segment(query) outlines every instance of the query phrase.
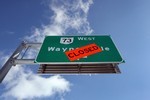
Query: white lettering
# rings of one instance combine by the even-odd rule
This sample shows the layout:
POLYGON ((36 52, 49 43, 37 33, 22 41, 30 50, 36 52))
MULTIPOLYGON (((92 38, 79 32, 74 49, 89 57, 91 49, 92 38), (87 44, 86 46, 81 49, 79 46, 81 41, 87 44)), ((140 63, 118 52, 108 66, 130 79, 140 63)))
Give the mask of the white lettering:
POLYGON ((74 48, 70 47, 72 48, 64 48, 52 47, 48 47, 48 51, 52 51, 61 52, 59 51, 64 52, 66 52, 68 50, 74 50, 74 48))
POLYGON ((64 53, 67 49, 68 48, 62 48, 62 49, 64 53))
MULTIPOLYGON (((52 47, 48 47, 48 51, 63 52, 66 52, 67 50, 71 51, 70 50, 78 49, 78 47, 74 48, 72 47, 68 48, 64 48, 52 47)), ((110 51, 110 48, 109 47, 105 47, 101 46, 100 49, 101 47, 102 51, 110 51)))
POLYGON ((78 40, 90 41, 95 40, 95 37, 78 37, 78 40))
POLYGON ((78 37, 78 40, 83 40, 83 37, 78 37))
POLYGON ((104 50, 103 46, 102 48, 101 46, 102 52, 104 50))
POLYGON ((71 50, 74 50, 74 48, 69 48, 69 52, 71 50))
POLYGON ((109 47, 105 47, 105 50, 108 51, 111 49, 109 47))
POLYGON ((54 51, 55 47, 48 47, 48 51, 54 51))
POLYGON ((56 48, 55 52, 56 51, 60 51, 60 48, 56 48))

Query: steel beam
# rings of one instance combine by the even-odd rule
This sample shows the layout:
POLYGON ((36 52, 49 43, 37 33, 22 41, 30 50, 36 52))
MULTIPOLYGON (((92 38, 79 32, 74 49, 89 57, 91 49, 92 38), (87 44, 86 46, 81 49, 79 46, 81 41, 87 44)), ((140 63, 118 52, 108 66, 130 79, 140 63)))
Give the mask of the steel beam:
POLYGON ((18 47, 7 61, 0 70, 0 83, 1 83, 11 68, 14 64, 15 63, 13 63, 15 59, 18 59, 16 58, 20 55, 21 51, 25 48, 26 43, 24 42, 22 42, 18 47))
POLYGON ((34 60, 36 59, 15 59, 14 62, 15 66, 17 64, 37 64, 33 62, 35 61, 34 60))
POLYGON ((26 43, 26 47, 37 48, 41 47, 42 43, 26 43))

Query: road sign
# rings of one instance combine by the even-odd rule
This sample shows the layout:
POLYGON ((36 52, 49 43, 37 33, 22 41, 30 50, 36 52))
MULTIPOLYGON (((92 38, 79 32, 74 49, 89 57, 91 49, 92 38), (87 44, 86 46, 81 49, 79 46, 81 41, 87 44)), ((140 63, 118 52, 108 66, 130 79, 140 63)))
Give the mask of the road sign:
POLYGON ((35 63, 44 64, 70 64, 82 63, 80 64, 89 63, 97 63, 101 64, 110 63, 122 63, 123 61, 123 60, 117 49, 110 36, 46 36, 40 50, 38 55, 36 59, 35 58, 35 63), (97 49, 99 50, 96 50, 97 49), (71 55, 68 55, 69 54, 71 55), (77 57, 78 56, 80 57, 77 57))

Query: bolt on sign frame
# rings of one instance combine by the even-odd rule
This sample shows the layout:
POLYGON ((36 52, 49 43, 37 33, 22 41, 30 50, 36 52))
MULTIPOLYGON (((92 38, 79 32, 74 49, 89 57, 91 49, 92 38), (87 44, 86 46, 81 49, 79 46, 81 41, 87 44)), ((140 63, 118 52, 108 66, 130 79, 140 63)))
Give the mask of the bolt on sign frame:
POLYGON ((40 65, 40 69, 39 67, 38 73, 43 74, 55 74, 53 73, 60 74, 71 74, 78 73, 82 74, 95 73, 120 73, 120 71, 118 67, 118 64, 125 62, 124 61, 121 56, 112 40, 110 36, 98 36, 92 35, 94 36, 46 36, 40 50, 38 55, 36 59, 35 58, 35 63, 41 64, 40 65))
POLYGON ((118 66, 119 64, 124 62, 124 61, 121 56, 112 40, 110 36, 46 36, 43 43, 28 43, 23 41, 13 53, 0 70, 0 83, 1 83, 13 65, 14 66, 20 64, 36 64, 40 65, 38 72, 38 73, 43 75, 48 74, 88 74, 93 73, 91 74, 104 73, 120 73, 119 67, 118 66), (29 48, 35 49, 39 51, 39 53, 36 58, 28 59, 30 58, 24 58, 24 56, 28 53, 28 49, 31 49, 29 48), (41 46, 41 50, 38 49, 36 48, 40 48, 41 46))

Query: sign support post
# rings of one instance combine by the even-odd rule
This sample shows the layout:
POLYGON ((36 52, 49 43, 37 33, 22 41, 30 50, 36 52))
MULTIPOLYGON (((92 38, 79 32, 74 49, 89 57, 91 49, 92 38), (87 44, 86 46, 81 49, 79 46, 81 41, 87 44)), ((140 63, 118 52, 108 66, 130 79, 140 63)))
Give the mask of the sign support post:
MULTIPOLYGON (((11 67, 16 65, 19 64, 35 64, 34 61, 35 59, 18 59, 19 56, 23 50, 29 48, 29 47, 33 48, 37 48, 41 46, 41 43, 27 43, 24 41, 23 41, 14 52, 11 56, 6 62, 0 70, 0 83, 1 83, 11 68, 11 67)), ((23 58, 23 56, 21 57, 23 58)))

